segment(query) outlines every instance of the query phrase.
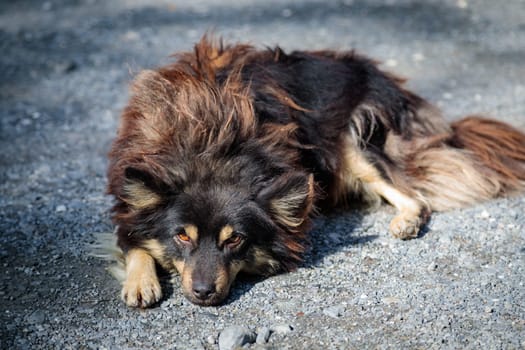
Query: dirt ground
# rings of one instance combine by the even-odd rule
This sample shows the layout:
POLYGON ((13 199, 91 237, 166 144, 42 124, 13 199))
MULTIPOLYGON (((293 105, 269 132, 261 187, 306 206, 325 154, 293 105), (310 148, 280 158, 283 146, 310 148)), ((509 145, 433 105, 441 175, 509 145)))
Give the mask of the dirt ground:
POLYGON ((262 280, 238 282, 224 306, 203 308, 188 303, 179 292, 178 279, 165 285, 166 297, 158 307, 146 310, 130 310, 119 300, 120 284, 106 271, 107 263, 87 255, 97 233, 113 231, 108 211, 112 200, 105 195, 106 155, 117 128, 119 114, 126 101, 128 83, 140 69, 168 63, 172 52, 189 49, 207 31, 212 30, 230 41, 246 41, 260 47, 278 45, 286 49, 356 49, 382 61, 382 67, 409 78, 408 86, 440 107, 450 121, 471 113, 486 114, 525 130, 525 5, 522 0, 425 0, 257 1, 253 0, 221 1, 70 0, 42 1, 0 1, 0 265, 0 349, 136 349, 159 348, 182 349, 218 349, 218 334, 231 325, 243 325, 254 331, 273 330, 267 343, 247 345, 252 349, 450 348, 525 349, 525 196, 499 199, 470 208, 435 214, 421 238, 405 242, 394 240, 386 231, 394 210, 385 206, 373 212, 349 211, 317 219, 312 235, 312 247, 298 271, 262 280))

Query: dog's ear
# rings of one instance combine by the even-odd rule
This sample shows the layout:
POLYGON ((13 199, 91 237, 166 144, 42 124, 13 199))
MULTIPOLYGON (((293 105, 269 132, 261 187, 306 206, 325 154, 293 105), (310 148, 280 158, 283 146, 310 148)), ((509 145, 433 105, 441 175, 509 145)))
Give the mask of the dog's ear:
POLYGON ((149 172, 145 170, 133 167, 127 167, 124 174, 125 178, 124 187, 124 195, 122 199, 131 206, 136 209, 145 209, 155 207, 163 201, 164 195, 171 193, 169 186, 155 177, 149 172))
POLYGON ((308 217, 312 209, 315 194, 313 176, 299 172, 294 173, 289 173, 281 176, 275 180, 267 187, 262 190, 257 197, 257 201, 266 209, 276 222, 292 230, 297 229, 303 224, 308 217))

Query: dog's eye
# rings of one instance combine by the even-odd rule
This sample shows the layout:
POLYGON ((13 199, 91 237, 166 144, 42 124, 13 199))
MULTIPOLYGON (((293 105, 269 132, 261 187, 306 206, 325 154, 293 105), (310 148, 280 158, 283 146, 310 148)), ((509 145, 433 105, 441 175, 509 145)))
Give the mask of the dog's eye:
POLYGON ((225 241, 225 245, 229 247, 229 248, 233 248, 239 245, 244 239, 244 237, 240 234, 235 232, 231 235, 232 236, 225 241))
POLYGON ((182 229, 176 234, 176 238, 181 241, 184 242, 190 242, 191 240, 191 239, 186 233, 184 229, 182 229))

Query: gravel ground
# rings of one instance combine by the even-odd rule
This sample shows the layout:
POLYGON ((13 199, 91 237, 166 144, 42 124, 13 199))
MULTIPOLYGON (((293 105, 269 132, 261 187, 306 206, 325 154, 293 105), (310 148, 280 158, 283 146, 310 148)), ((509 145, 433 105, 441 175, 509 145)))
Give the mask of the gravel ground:
POLYGON ((525 196, 496 200, 463 210, 435 214, 421 238, 403 243, 388 236, 387 229, 393 210, 385 206, 374 212, 342 212, 318 219, 312 234, 312 248, 302 266, 295 272, 262 280, 239 281, 224 306, 203 308, 188 303, 179 292, 178 279, 159 307, 142 311, 127 308, 119 299, 120 285, 106 272, 106 263, 88 255, 87 245, 93 242, 95 233, 112 231, 108 210, 112 201, 104 195, 106 154, 117 127, 118 115, 127 98, 127 84, 138 70, 169 62, 169 53, 189 48, 210 27, 230 40, 248 41, 260 46, 278 44, 287 50, 298 48, 357 49, 383 61, 383 67, 410 78, 409 86, 442 108, 450 120, 471 112, 487 114, 525 129, 525 6, 522 0, 429 0, 257 1, 253 0, 221 1, 72 0, 42 1, 0 1, 0 261, 2 268, 0 291, 0 348, 119 349, 169 348, 174 349, 224 349, 247 341, 250 349, 426 348, 513 349, 525 348, 525 196))

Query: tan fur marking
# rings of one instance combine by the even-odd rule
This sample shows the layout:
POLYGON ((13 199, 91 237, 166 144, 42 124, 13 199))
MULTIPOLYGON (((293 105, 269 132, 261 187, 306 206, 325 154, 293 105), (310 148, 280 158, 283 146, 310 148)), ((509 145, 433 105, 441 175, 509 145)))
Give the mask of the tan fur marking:
POLYGON ((263 88, 264 91, 272 95, 276 98, 283 104, 297 110, 305 112, 309 112, 311 111, 300 106, 283 90, 277 87, 269 85, 265 85, 263 88))
POLYGON ((337 191, 337 196, 344 200, 345 197, 348 192, 361 193, 366 201, 374 203, 374 202, 378 203, 380 199, 377 192, 369 188, 366 184, 377 182, 382 180, 380 175, 376 168, 366 160, 359 149, 352 142, 349 136, 345 145, 343 160, 343 164, 341 176, 342 182, 337 191))
POLYGON ((225 291, 228 291, 232 280, 230 272, 234 273, 233 277, 235 277, 236 273, 236 269, 233 267, 236 265, 231 265, 228 270, 223 266, 219 267, 217 273, 217 277, 215 281, 216 293, 220 294, 225 291))
POLYGON ((381 197, 385 199, 391 204, 398 209, 399 213, 391 222, 389 228, 391 234, 395 237, 403 239, 413 238, 417 237, 422 221, 421 216, 422 208, 419 203, 401 192, 384 181, 370 183, 372 190, 377 192, 381 197))
POLYGON ((122 294, 122 298, 128 306, 135 307, 140 307, 144 308, 153 304, 160 300, 162 293, 155 269, 155 262, 152 256, 146 250, 138 248, 130 250, 126 256, 126 279, 123 285, 122 294))
POLYGON ((385 182, 384 180, 374 181, 376 182, 369 183, 370 187, 383 198, 385 199, 397 209, 401 212, 419 215, 421 210, 421 206, 417 202, 385 182))
POLYGON ((192 276, 193 269, 191 268, 186 264, 183 265, 178 267, 182 267, 181 280, 182 287, 184 292, 187 296, 192 296, 193 285, 192 276))
POLYGON ((421 192, 427 198, 432 210, 441 211, 468 205, 495 197, 501 192, 502 184, 492 171, 472 157, 471 151, 441 147, 443 148, 432 148, 418 152, 412 161, 414 167, 420 169, 421 175, 413 181, 414 190, 421 192))
POLYGON ((191 225, 191 224, 189 225, 185 225, 184 228, 186 233, 190 238, 192 241, 193 242, 198 242, 198 229, 195 225, 191 225))
POLYGON ((254 254, 253 252, 254 259, 253 264, 244 264, 242 267, 242 271, 249 273, 257 274, 266 273, 270 274, 275 272, 279 270, 279 262, 274 259, 267 253, 261 249, 254 248, 254 254))
POLYGON ((182 260, 173 259, 173 261, 172 262, 176 269, 180 276, 181 274, 181 277, 184 271, 185 266, 185 262, 182 260))
POLYGON ((296 213, 297 209, 306 204, 305 212, 309 212, 314 193, 314 184, 313 175, 309 175, 308 184, 308 192, 300 191, 293 192, 282 198, 278 198, 271 201, 271 207, 276 216, 277 220, 283 224, 291 228, 297 228, 302 225, 307 217, 302 215, 298 217, 296 213))
POLYGON ((165 247, 162 246, 158 240, 154 239, 150 239, 143 242, 142 246, 163 268, 170 269, 171 266, 165 256, 165 247))
POLYGON ((222 265, 216 265, 215 291, 216 295, 210 300, 203 301, 194 299, 193 292, 193 276, 194 266, 190 264, 184 264, 184 262, 178 262, 174 260, 173 262, 176 267, 181 273, 181 283, 184 294, 191 300, 195 300, 194 302, 204 305, 213 305, 218 301, 222 301, 227 295, 231 286, 237 275, 243 268, 245 264, 244 262, 232 263, 228 266, 222 265))
POLYGON ((225 225, 221 230, 219 234, 219 244, 221 244, 223 243, 231 237, 234 230, 232 226, 228 225, 225 225))
POLYGON ((230 288, 238 273, 242 270, 244 263, 234 263, 230 264, 227 268, 225 267, 220 267, 218 271, 216 281, 215 279, 216 290, 217 294, 225 296, 229 291, 230 288))
POLYGON ((363 103, 359 105, 353 113, 351 117, 354 127, 349 130, 354 135, 351 139, 355 142, 360 142, 364 143, 368 141, 373 136, 373 132, 377 125, 377 119, 380 119, 383 112, 375 106, 368 104, 363 103))
POLYGON ((210 64, 213 70, 217 70, 222 68, 229 64, 231 62, 232 58, 232 53, 229 51, 220 52, 216 49, 213 49, 210 55, 210 64))
POLYGON ((365 158, 359 149, 348 142, 345 152, 344 161, 344 181, 350 190, 363 193, 365 198, 371 199, 376 201, 380 198, 385 199, 400 212, 392 221, 390 225, 390 233, 396 237, 404 239, 416 237, 421 223, 422 205, 417 201, 411 198, 386 182, 381 176, 376 168, 369 162, 365 158))
POLYGON ((135 182, 130 182, 124 185, 124 191, 126 194, 125 198, 123 198, 124 201, 136 209, 141 209, 150 208, 157 205, 161 200, 160 196, 148 189, 143 183, 135 182))

